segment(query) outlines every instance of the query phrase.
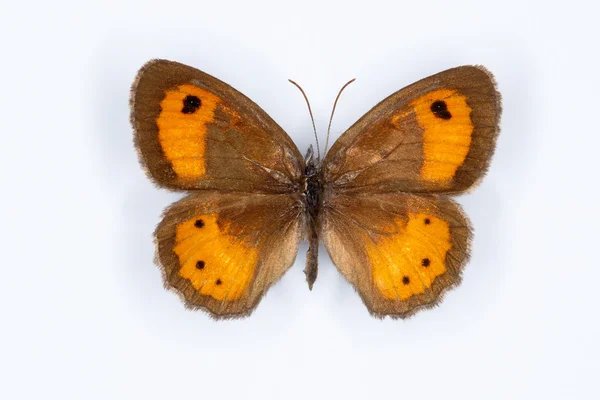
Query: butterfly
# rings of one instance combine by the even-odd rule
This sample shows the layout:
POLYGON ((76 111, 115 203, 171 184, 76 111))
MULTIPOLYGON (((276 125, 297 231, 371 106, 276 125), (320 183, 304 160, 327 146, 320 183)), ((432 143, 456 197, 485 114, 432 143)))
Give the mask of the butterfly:
POLYGON ((448 196, 467 192, 483 178, 492 157, 499 128, 501 100, 491 73, 481 66, 461 66, 433 75, 398 91, 380 102, 347 130, 321 159, 310 147, 304 158, 289 136, 259 106, 227 84, 190 66, 164 60, 152 60, 141 68, 133 84, 130 104, 135 146, 149 177, 159 186, 189 194, 166 209, 155 233, 158 263, 161 267, 166 287, 175 290, 189 308, 204 310, 217 319, 249 316, 266 292, 293 265, 301 239, 309 240, 305 272, 310 289, 317 278, 319 241, 323 241, 332 261, 347 281, 354 287, 373 316, 403 318, 438 304, 446 290, 460 284, 462 271, 469 258, 472 229, 460 206, 448 196))

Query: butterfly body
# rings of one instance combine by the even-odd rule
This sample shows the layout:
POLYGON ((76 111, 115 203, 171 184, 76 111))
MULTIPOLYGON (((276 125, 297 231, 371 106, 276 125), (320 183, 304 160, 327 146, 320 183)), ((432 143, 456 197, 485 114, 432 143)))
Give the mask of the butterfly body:
POLYGON ((306 236, 309 242, 309 248, 307 254, 306 267, 304 271, 310 290, 313 286, 318 274, 319 218, 319 213, 322 207, 323 195, 324 188, 322 170, 320 160, 315 158, 312 146, 310 146, 305 157, 305 163, 306 163, 302 198, 305 212, 306 227, 307 231, 306 236))
POLYGON ((249 315, 266 292, 292 266, 301 239, 309 240, 305 272, 310 289, 317 278, 319 241, 323 242, 335 266, 355 288, 373 316, 407 317, 420 310, 438 304, 446 290, 458 284, 470 253, 471 227, 460 206, 447 196, 468 191, 482 178, 490 162, 498 132, 501 101, 490 73, 480 67, 460 67, 439 73, 390 95, 349 128, 320 160, 310 147, 304 158, 286 133, 257 105, 230 86, 194 68, 164 60, 152 60, 141 69, 132 89, 131 117, 140 158, 150 177, 160 186, 189 192, 187 196, 167 209, 156 231, 157 259, 163 270, 166 287, 175 290, 189 307, 204 309, 217 318, 231 318, 249 315))

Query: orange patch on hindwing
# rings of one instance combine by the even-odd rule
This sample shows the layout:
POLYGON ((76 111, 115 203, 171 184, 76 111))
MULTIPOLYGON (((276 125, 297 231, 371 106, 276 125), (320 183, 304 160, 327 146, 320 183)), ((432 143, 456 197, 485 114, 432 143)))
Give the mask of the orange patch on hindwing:
POLYGON ((213 122, 215 109, 220 100, 217 96, 206 90, 193 85, 185 84, 171 90, 166 91, 164 99, 160 103, 161 111, 156 121, 158 128, 158 138, 165 156, 170 162, 175 173, 182 179, 196 179, 205 174, 205 154, 207 125, 213 122))
POLYGON ((174 251, 178 256, 180 268, 179 275, 183 278, 189 280, 195 289, 204 295, 210 296, 217 300, 235 300, 242 296, 252 279, 258 258, 258 248, 250 247, 244 242, 228 234, 228 224, 217 224, 217 214, 207 214, 194 217, 177 225, 174 251))
POLYGON ((398 298, 405 300, 413 295, 423 293, 432 286, 434 279, 446 272, 445 260, 447 252, 451 248, 449 223, 444 220, 424 213, 410 213, 407 221, 397 217, 395 221, 399 229, 399 233, 391 236, 383 236, 375 241, 366 243, 366 251, 372 267, 374 283, 377 288, 385 298, 393 300, 398 298))
POLYGON ((434 182, 445 182, 453 178, 458 168, 463 164, 469 151, 474 126, 470 116, 472 109, 467 103, 467 97, 458 93, 454 90, 442 89, 427 93, 408 104, 414 109, 419 126, 423 129, 423 155, 424 159, 420 174, 423 179, 434 182))

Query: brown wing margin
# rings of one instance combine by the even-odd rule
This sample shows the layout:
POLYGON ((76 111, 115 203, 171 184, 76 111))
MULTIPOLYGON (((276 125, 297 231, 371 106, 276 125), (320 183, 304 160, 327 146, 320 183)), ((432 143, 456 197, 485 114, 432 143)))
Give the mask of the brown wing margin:
POLYGON ((141 68, 131 89, 131 120, 135 133, 135 142, 141 162, 154 182, 172 189, 214 189, 270 193, 288 192, 304 171, 304 160, 291 139, 259 106, 227 84, 201 71, 179 63, 163 60, 152 60, 141 68))
POLYGON ((485 174, 494 151, 501 112, 501 98, 491 73, 481 66, 464 66, 448 70, 424 79, 393 94, 378 104, 344 133, 327 154, 324 163, 324 174, 326 183, 338 190, 382 192, 457 193, 463 192, 474 186, 485 174))
POLYGON ((188 308, 206 310, 214 319, 238 318, 250 315, 270 286, 277 282, 294 262, 301 236, 301 217, 298 199, 284 194, 277 195, 233 193, 229 194, 208 190, 195 193, 174 204, 165 211, 164 219, 157 228, 155 234, 157 245, 157 262, 161 267, 166 287, 178 293, 188 308))
POLYGON ((469 258, 471 234, 470 223, 458 204, 444 197, 403 194, 339 195, 326 201, 320 233, 331 258, 340 272, 355 288, 372 315, 378 317, 406 318, 423 309, 431 308, 439 304, 447 290, 456 286, 461 282, 462 271, 469 258))

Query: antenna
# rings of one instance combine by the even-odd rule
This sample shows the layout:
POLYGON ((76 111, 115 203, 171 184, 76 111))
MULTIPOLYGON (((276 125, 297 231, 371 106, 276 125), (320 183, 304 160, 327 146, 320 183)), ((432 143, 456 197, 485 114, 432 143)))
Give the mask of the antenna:
POLYGON ((329 138, 330 136, 330 132, 332 121, 336 107, 339 98, 340 98, 341 94, 348 85, 355 81, 356 78, 353 78, 344 85, 340 90, 334 102, 334 103, 330 118, 327 132, 325 148, 324 152, 324 156, 326 156, 328 147, 329 138))
POLYGON ((305 100, 308 107, 308 108, 312 123, 315 137, 318 154, 318 159, 320 159, 320 150, 318 138, 315 124, 314 119, 309 101, 304 91, 297 83, 290 79, 288 79, 290 83, 291 83, 297 87, 301 92, 304 97, 305 100))

